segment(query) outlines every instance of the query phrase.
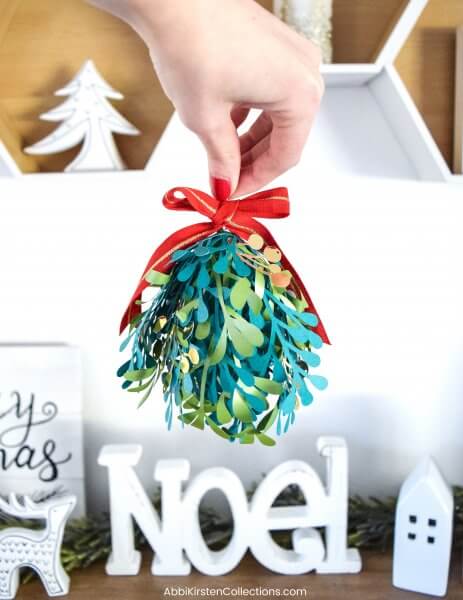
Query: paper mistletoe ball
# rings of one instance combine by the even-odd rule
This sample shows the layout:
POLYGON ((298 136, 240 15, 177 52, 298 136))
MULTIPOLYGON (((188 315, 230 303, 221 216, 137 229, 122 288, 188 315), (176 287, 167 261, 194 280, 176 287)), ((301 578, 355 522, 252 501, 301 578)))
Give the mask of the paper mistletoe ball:
POLYGON ((165 404, 165 418, 170 428, 175 416, 183 423, 202 429, 208 427, 216 434, 231 441, 238 439, 242 443, 253 443, 255 439, 266 445, 274 445, 274 440, 268 433, 273 426, 278 434, 285 432, 294 421, 297 409, 312 402, 314 389, 325 389, 326 378, 311 372, 321 361, 316 352, 328 339, 304 286, 268 231, 254 216, 281 217, 289 208, 286 189, 269 190, 242 200, 221 203, 201 191, 178 187, 165 195, 164 204, 174 210, 197 210, 211 218, 210 222, 193 225, 173 234, 155 252, 124 316, 121 329, 130 328, 121 346, 122 351, 131 346, 131 356, 117 371, 124 381, 121 387, 141 395, 140 404, 149 398, 157 381, 161 379, 165 404), (159 288, 153 299, 143 303, 141 293, 147 287, 159 288), (198 199, 208 206, 198 205, 198 199))

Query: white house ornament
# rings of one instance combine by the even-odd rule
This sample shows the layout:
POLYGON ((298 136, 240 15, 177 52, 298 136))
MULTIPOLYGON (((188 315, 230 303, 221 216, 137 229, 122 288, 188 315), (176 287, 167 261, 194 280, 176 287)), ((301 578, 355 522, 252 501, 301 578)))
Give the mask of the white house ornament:
POLYGON ((87 60, 77 74, 68 85, 54 93, 58 96, 70 96, 65 102, 40 116, 41 120, 54 121, 63 121, 56 130, 38 142, 26 148, 25 153, 39 155, 57 153, 73 147, 83 142, 82 148, 77 156, 66 168, 65 172, 88 171, 124 170, 125 167, 113 138, 113 133, 132 136, 140 134, 138 130, 128 121, 108 102, 107 98, 119 101, 124 96, 111 87, 102 77, 91 60, 87 60))
POLYGON ((0 511, 10 516, 25 519, 41 519, 45 521, 45 529, 33 530, 22 527, 13 527, 4 529, 0 533, 0 599, 11 599, 15 597, 19 584, 19 572, 22 567, 32 568, 40 578, 49 596, 58 596, 67 594, 69 590, 69 578, 61 563, 60 554, 65 525, 76 503, 76 497, 71 495, 55 497, 43 502, 33 502, 29 497, 25 496, 22 505, 14 494, 10 494, 8 503, 0 498, 0 511))
POLYGON ((186 459, 160 460, 155 467, 154 478, 161 483, 162 523, 133 468, 141 458, 142 448, 138 445, 112 445, 103 447, 99 457, 99 464, 107 467, 109 476, 112 550, 105 569, 109 575, 135 575, 139 572, 141 557, 134 547, 133 519, 135 520, 155 553, 151 570, 154 575, 189 575, 192 565, 199 571, 207 575, 218 576, 229 572, 237 566, 249 548, 257 560, 268 569, 281 574, 299 574, 315 571, 319 573, 358 573, 362 566, 358 550, 347 548, 348 454, 344 439, 327 437, 318 439, 318 449, 326 462, 327 481, 325 487, 314 469, 303 461, 293 460, 281 464, 271 471, 258 487, 249 504, 241 480, 231 470, 220 467, 207 469, 198 474, 186 488, 182 489, 189 479, 190 465, 186 459), (201 500, 210 489, 220 489, 228 499, 233 519, 233 535, 227 547, 219 551, 210 551, 201 534, 198 511, 201 500), (297 484, 304 493, 306 504, 301 506, 272 507, 274 501, 289 484, 297 484), (275 543, 270 534, 271 530, 293 530, 293 550, 287 550, 275 543), (325 544, 316 528, 325 527, 325 544))
POLYGON ((403 589, 436 596, 445 596, 447 591, 453 528, 454 499, 451 488, 444 479, 437 466, 431 458, 427 458, 419 464, 402 485, 397 503, 394 538, 393 565, 393 585, 403 589))

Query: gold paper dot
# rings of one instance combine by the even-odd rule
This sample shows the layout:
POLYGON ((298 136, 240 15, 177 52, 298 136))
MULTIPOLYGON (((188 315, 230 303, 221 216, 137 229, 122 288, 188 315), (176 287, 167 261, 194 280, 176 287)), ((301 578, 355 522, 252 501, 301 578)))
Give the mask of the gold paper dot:
POLYGON ((252 248, 256 250, 260 250, 263 247, 264 243, 264 239, 259 234, 255 233, 252 233, 248 239, 248 243, 252 248))
POLYGON ((190 364, 188 359, 186 356, 182 356, 180 360, 180 368, 183 374, 188 372, 190 368, 190 364))
POLYGON ((271 280, 273 284, 274 285, 278 287, 285 288, 290 284, 291 280, 291 274, 287 271, 283 271, 279 273, 273 273, 271 276, 271 280))
POLYGON ((200 361, 200 357, 198 352, 196 348, 192 346, 191 346, 189 350, 188 355, 193 365, 197 365, 200 361))
POLYGON ((264 249, 263 253, 266 259, 271 263, 276 263, 280 261, 281 259, 281 252, 278 248, 270 246, 268 246, 264 249))
POLYGON ((158 321, 160 329, 163 329, 167 322, 167 318, 164 316, 160 316, 162 317, 159 317, 158 321))
POLYGON ((268 267, 269 271, 272 273, 277 273, 281 272, 281 268, 279 265, 275 264, 270 264, 268 267))

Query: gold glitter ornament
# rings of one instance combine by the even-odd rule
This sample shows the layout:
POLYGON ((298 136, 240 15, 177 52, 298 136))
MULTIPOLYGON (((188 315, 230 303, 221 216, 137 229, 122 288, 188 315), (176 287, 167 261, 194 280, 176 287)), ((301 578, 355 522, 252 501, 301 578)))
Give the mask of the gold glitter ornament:
POLYGON ((323 63, 332 63, 332 0, 274 0, 274 14, 296 31, 319 46, 321 50, 323 63))

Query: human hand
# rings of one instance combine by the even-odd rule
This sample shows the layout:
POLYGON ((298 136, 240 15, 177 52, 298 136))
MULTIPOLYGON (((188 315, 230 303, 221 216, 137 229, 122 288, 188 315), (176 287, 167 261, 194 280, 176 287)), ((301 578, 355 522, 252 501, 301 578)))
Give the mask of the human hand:
POLYGON ((318 47, 296 33, 252 0, 116 0, 93 0, 94 4, 104 7, 129 22, 145 41, 163 89, 174 105, 184 124, 198 135, 206 148, 213 191, 220 200, 249 193, 265 185, 298 162, 321 99, 324 85, 319 70, 321 56, 318 47), (251 108, 261 109, 261 114, 243 135, 238 136, 237 128, 246 118, 251 108))

